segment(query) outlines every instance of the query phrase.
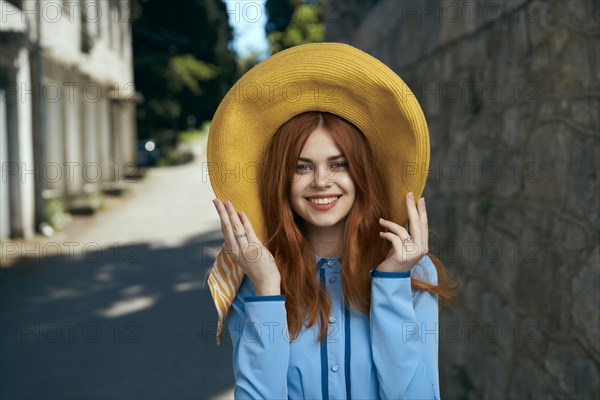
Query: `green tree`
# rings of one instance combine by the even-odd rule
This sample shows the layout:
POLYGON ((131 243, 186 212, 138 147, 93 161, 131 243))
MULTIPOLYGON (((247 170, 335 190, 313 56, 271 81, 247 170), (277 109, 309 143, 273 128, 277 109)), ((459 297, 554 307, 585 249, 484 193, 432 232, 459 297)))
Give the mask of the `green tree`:
POLYGON ((309 43, 322 42, 324 38, 323 9, 323 5, 317 1, 305 0, 267 0, 265 4, 265 8, 268 14, 268 18, 266 28, 267 37, 270 44, 270 49, 272 54, 287 48, 302 44, 309 43))
POLYGON ((261 61, 261 56, 258 52, 250 51, 248 54, 238 60, 237 65, 238 63, 237 79, 238 79, 247 72, 253 67, 261 61))
POLYGON ((134 60, 134 70, 136 86, 145 99, 138 109, 138 129, 140 137, 145 138, 157 135, 168 130, 177 132, 190 126, 197 127, 205 120, 210 119, 227 90, 233 83, 236 73, 235 55, 230 48, 230 43, 233 37, 225 6, 222 0, 188 0, 177 2, 170 2, 166 0, 135 0, 135 11, 132 25, 134 60))

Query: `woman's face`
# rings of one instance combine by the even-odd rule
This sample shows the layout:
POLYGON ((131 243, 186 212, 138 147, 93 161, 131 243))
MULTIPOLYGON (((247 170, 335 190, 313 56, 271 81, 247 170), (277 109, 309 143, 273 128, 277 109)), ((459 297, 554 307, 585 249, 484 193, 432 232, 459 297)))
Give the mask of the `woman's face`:
POLYGON ((319 127, 311 133, 300 154, 291 188, 290 200, 293 209, 305 222, 308 229, 330 228, 340 225, 343 230, 345 220, 351 209, 355 199, 355 185, 349 174, 347 161, 327 131, 323 127, 319 127))

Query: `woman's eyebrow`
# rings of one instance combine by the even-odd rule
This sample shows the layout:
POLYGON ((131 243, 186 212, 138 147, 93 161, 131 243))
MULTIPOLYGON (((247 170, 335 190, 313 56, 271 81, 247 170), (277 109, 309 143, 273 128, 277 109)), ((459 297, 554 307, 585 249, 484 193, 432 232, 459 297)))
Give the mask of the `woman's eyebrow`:
MULTIPOLYGON (((335 159, 344 158, 344 155, 342 154, 338 154, 340 155, 331 156, 327 158, 328 161, 335 160, 335 159)), ((308 158, 303 157, 299 157, 299 161, 312 162, 312 160, 308 158)))

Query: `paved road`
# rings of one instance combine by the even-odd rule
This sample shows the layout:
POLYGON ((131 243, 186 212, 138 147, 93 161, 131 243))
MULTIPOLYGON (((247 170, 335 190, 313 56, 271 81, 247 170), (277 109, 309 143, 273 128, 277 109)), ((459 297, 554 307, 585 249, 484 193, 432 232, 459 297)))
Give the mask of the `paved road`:
MULTIPOLYGON (((203 182, 202 167, 205 157, 202 153, 192 164, 150 170, 147 178, 135 184, 132 196, 111 201, 108 209, 90 217, 78 217, 66 231, 50 239, 36 239, 42 254, 0 270, 1 351, 0 356, 0 398, 7 399, 200 399, 229 397, 232 383, 230 340, 217 347, 214 342, 214 326, 216 316, 207 286, 203 288, 204 277, 211 263, 213 251, 222 241, 218 218, 211 202, 214 195, 208 181, 203 182)), ((33 250, 35 243, 29 243, 19 251, 33 250)))

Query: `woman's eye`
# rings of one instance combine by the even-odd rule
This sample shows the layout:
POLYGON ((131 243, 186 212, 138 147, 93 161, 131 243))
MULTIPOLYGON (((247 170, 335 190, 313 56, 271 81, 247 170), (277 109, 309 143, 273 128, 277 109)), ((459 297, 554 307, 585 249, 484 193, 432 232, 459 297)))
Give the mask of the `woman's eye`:
MULTIPOLYGON (((330 165, 330 169, 340 169, 345 168, 349 165, 348 164, 347 162, 336 162, 338 163, 333 163, 330 165)), ((299 172, 306 171, 312 169, 311 165, 305 164, 300 164, 296 166, 296 171, 301 171, 299 172)))
POLYGON ((310 168, 310 166, 305 164, 303 165, 297 165, 296 168, 297 171, 304 171, 310 168))
POLYGON ((345 168, 349 165, 348 164, 347 162, 340 162, 332 164, 332 167, 335 169, 341 168, 345 168))

